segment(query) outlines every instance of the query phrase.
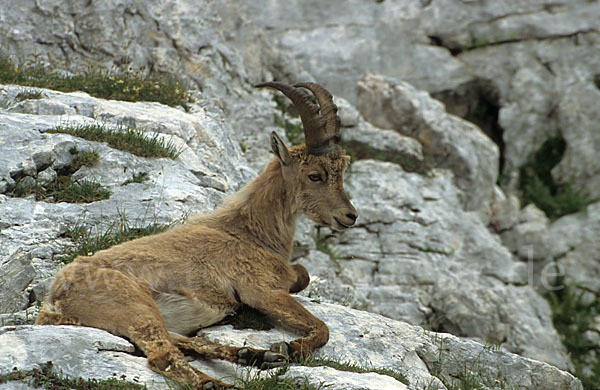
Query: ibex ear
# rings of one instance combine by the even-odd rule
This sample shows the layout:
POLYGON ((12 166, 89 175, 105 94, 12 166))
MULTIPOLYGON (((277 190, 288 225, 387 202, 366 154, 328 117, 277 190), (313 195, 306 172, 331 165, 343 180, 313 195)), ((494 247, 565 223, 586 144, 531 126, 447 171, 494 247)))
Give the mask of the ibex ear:
POLYGON ((288 166, 291 162, 291 157, 288 149, 281 138, 277 134, 277 133, 273 131, 270 136, 271 146, 272 150, 275 155, 280 161, 283 166, 288 166))

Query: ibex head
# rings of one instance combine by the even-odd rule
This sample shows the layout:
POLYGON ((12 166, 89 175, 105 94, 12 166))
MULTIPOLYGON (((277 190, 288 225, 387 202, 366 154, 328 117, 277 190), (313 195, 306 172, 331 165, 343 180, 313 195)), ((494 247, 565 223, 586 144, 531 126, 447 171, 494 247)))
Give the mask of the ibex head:
POLYGON ((271 135, 271 146, 274 153, 281 163, 284 179, 296 198, 299 210, 318 223, 339 230, 344 230, 354 225, 357 218, 357 212, 343 189, 343 174, 349 162, 349 157, 345 155, 339 145, 340 137, 340 119, 337 113, 337 107, 333 102, 332 95, 325 89, 316 83, 300 83, 292 86, 277 82, 267 82, 256 87, 272 87, 284 93, 293 103, 300 115, 304 129, 306 144, 289 148, 274 131, 271 135), (318 105, 312 102, 310 95, 301 88, 309 89, 317 99, 318 105))

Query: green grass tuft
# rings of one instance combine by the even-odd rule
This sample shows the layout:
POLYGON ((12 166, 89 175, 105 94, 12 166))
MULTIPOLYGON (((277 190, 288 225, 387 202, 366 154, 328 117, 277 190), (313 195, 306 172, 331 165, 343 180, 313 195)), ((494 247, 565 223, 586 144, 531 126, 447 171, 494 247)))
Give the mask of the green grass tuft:
POLYGON ((91 167, 97 164, 99 160, 99 154, 95 151, 79 151, 74 147, 70 152, 75 155, 72 164, 58 172, 56 177, 52 182, 42 185, 32 178, 27 176, 19 178, 15 184, 9 185, 6 194, 10 196, 23 197, 34 194, 37 201, 45 200, 55 202, 82 203, 88 203, 110 198, 110 191, 106 189, 93 179, 83 179, 76 181, 72 181, 72 174, 85 165, 91 167))
POLYGON ((78 152, 75 147, 76 156, 70 168, 73 173, 80 169, 83 166, 94 167, 99 161, 100 156, 98 152, 94 150, 89 150, 78 152))
POLYGON ((15 97, 15 101, 20 102, 26 100, 35 100, 42 99, 43 97, 43 93, 41 90, 31 89, 25 89, 17 94, 15 97))
POLYGON ((250 371, 246 377, 240 377, 236 378, 235 384, 237 388, 245 390, 321 390, 327 388, 328 386, 324 384, 317 385, 311 385, 307 377, 303 380, 280 377, 285 371, 285 369, 279 370, 262 377, 257 374, 251 374, 250 371))
POLYGON ((403 374, 396 370, 386 368, 366 367, 361 366, 355 363, 347 362, 341 362, 337 360, 312 356, 302 359, 297 363, 300 365, 310 367, 319 367, 324 366, 333 368, 339 371, 362 373, 375 373, 389 376, 406 385, 409 385, 409 381, 403 374))
POLYGON ((180 105, 187 109, 194 100, 191 96, 179 82, 171 77, 152 74, 146 74, 143 70, 111 71, 92 69, 79 73, 73 74, 59 73, 51 70, 41 65, 35 60, 19 64, 6 55, 0 54, 0 83, 51 89, 65 92, 82 91, 99 98, 127 101, 144 101, 159 102, 171 106, 176 106, 180 105))
POLYGON ((593 300, 585 296, 585 290, 565 284, 564 276, 557 280, 556 285, 565 287, 555 291, 551 291, 546 295, 552 310, 553 323, 570 355, 574 365, 574 375, 582 381, 585 390, 596 390, 600 380, 600 359, 597 354, 599 347, 585 339, 582 335, 592 328, 594 317, 600 315, 600 297, 596 296, 593 300))
POLYGON ((145 182, 148 178, 148 173, 146 172, 142 172, 138 173, 134 172, 132 174, 132 178, 126 181, 124 184, 125 185, 132 183, 141 183, 145 182))
POLYGON ((158 134, 148 137, 144 132, 133 127, 120 126, 115 129, 109 129, 105 125, 93 124, 86 124, 82 125, 71 125, 59 126, 46 132, 51 133, 61 133, 73 135, 90 141, 105 142, 113 148, 131 153, 141 157, 155 157, 159 158, 164 157, 175 159, 180 155, 182 151, 177 149, 173 143, 163 141, 158 134))
POLYGON ((77 181, 73 181, 70 178, 64 181, 59 178, 52 183, 46 190, 46 195, 53 197, 55 202, 82 203, 88 203, 108 199, 110 196, 110 191, 102 187, 99 183, 92 179, 84 179, 77 181))
POLYGON ((532 203, 542 210, 551 219, 556 219, 562 216, 584 210, 586 206, 595 201, 589 195, 578 192, 573 189, 571 182, 563 184, 556 183, 550 172, 561 160, 566 148, 566 143, 562 138, 556 137, 547 140, 535 154, 533 159, 523 166, 520 170, 519 184, 522 192, 524 204, 532 203))
POLYGON ((106 380, 76 378, 78 379, 65 378, 53 372, 53 366, 52 361, 42 365, 42 369, 35 369, 27 371, 22 371, 15 369, 10 373, 0 375, 0 384, 12 382, 16 381, 25 383, 35 388, 42 388, 52 390, 102 390, 125 389, 146 389, 146 386, 126 381, 124 377, 120 379, 115 378, 106 380))
POLYGON ((96 252, 124 242, 138 238, 163 232, 171 228, 175 224, 159 224, 155 222, 147 224, 132 225, 127 221, 126 217, 122 215, 118 221, 107 224, 103 226, 87 227, 79 224, 71 228, 64 233, 64 237, 71 238, 76 245, 60 259, 64 264, 72 262, 77 256, 91 256, 96 252))

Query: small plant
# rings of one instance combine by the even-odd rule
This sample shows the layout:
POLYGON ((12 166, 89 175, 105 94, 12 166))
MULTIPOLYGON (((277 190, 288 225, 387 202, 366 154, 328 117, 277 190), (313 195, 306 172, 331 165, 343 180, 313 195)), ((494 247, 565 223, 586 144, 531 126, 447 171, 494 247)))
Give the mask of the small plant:
POLYGON ((41 369, 35 369, 27 371, 22 371, 15 369, 10 373, 0 375, 0 384, 12 382, 16 381, 24 383, 35 388, 42 388, 52 390, 71 390, 102 390, 125 389, 135 390, 140 389, 146 389, 146 386, 126 381, 124 375, 120 380, 116 378, 107 380, 89 379, 78 378, 78 379, 65 378, 53 372, 53 366, 52 362, 48 362, 42 365, 41 369))
POLYGON ((155 234, 163 232, 171 228, 175 224, 159 224, 155 222, 147 224, 131 225, 123 214, 119 220, 102 226, 87 227, 79 224, 67 230, 64 234, 65 237, 73 239, 75 246, 60 259, 65 264, 72 262, 78 256, 90 256, 99 250, 106 249, 112 246, 141 237, 155 234))
POLYGON ((409 381, 403 374, 396 370, 386 368, 366 367, 361 366, 355 363, 347 362, 342 362, 331 359, 312 356, 302 359, 297 363, 300 365, 310 367, 317 367, 324 366, 333 368, 339 371, 362 373, 375 373, 389 376, 406 385, 409 385, 409 381))
POLYGON ((86 71, 72 74, 60 73, 53 71, 33 60, 26 63, 18 64, 5 55, 0 54, 0 83, 11 84, 52 89, 65 92, 83 91, 100 98, 128 101, 148 101, 159 102, 171 106, 176 106, 180 105, 187 109, 194 100, 188 92, 182 86, 180 82, 169 76, 164 76, 148 73, 141 70, 128 69, 127 71, 109 71, 91 68, 86 71))
POLYGON ((318 228, 316 233, 313 236, 314 242, 315 240, 316 249, 328 255, 330 258, 339 269, 341 269, 340 259, 337 251, 333 248, 331 246, 327 241, 327 237, 321 235, 320 228, 318 228))
POLYGON ((552 219, 556 219, 562 216, 584 210, 586 206, 594 201, 589 195, 580 193, 574 190, 571 182, 564 184, 557 184, 552 176, 551 171, 561 160, 566 148, 566 143, 561 137, 548 139, 535 154, 533 159, 521 168, 519 182, 523 197, 524 203, 532 203, 545 212, 548 217, 552 219))
POLYGON ((99 160, 99 154, 95 151, 79 151, 74 146, 69 152, 75 156, 71 165, 60 170, 54 180, 46 184, 40 184, 34 179, 28 176, 22 177, 14 184, 8 186, 7 194, 12 196, 23 197, 34 194, 37 201, 46 200, 56 202, 83 203, 88 203, 110 198, 110 191, 106 189, 93 179, 84 179, 73 182, 72 175, 83 166, 91 167, 97 164, 99 160))
POLYGON ((148 178, 148 174, 147 172, 143 172, 137 173, 134 171, 131 179, 127 180, 124 184, 125 185, 132 183, 141 183, 145 182, 148 178))
POLYGON ((98 152, 93 150, 84 151, 80 152, 76 151, 76 156, 71 166, 71 171, 75 172, 83 166, 94 167, 99 161, 100 156, 98 152))
MULTIPOLYGON (((449 347, 445 346, 446 340, 442 334, 434 332, 426 331, 432 343, 438 345, 438 352, 436 360, 427 363, 430 368, 430 372, 433 376, 438 377, 448 390, 467 390, 494 389, 517 390, 519 387, 507 384, 505 378, 499 377, 490 377, 489 368, 482 362, 483 354, 490 353, 497 353, 501 351, 500 345, 492 343, 486 343, 475 357, 466 359, 453 356, 449 347)), ((437 389, 438 387, 431 383, 427 388, 437 389)))
POLYGON ((172 142, 166 142, 157 134, 149 138, 143 131, 139 130, 134 127, 120 126, 115 129, 108 128, 104 125, 96 124, 86 124, 82 125, 71 125, 59 126, 46 132, 51 133, 61 133, 73 135, 90 141, 105 142, 113 148, 131 153, 141 157, 167 157, 175 160, 181 153, 172 142))
POLYGON ((46 196, 52 196, 55 202, 82 203, 87 203, 107 199, 110 197, 110 191, 102 187, 99 183, 92 179, 84 179, 77 181, 73 181, 69 178, 64 180, 57 178, 46 190, 46 196))
POLYGON ((252 374, 248 371, 247 377, 238 376, 235 382, 236 388, 247 390, 321 390, 327 387, 325 384, 315 385, 311 385, 307 377, 303 380, 296 378, 293 379, 280 376, 287 370, 284 368, 271 373, 266 376, 261 376, 257 374, 252 374))
POLYGON ((17 94, 15 97, 15 101, 20 102, 20 101, 29 100, 38 100, 43 98, 43 93, 41 90, 31 89, 25 89, 17 94))
POLYGON ((592 328, 594 317, 600 315, 600 297, 596 296, 593 300, 585 295, 585 290, 577 288, 577 286, 566 284, 563 276, 556 281, 556 286, 564 287, 555 291, 551 291, 546 295, 552 311, 553 323, 570 355, 575 369, 573 374, 582 381, 585 390, 595 390, 600 382, 600 359, 598 355, 600 347, 592 343, 581 335, 592 328))
POLYGON ((23 197, 34 194, 37 201, 46 200, 50 200, 54 202, 83 203, 88 203, 110 198, 110 192, 95 181, 91 179, 84 179, 77 181, 73 181, 70 176, 59 176, 51 182, 45 185, 38 184, 33 180, 28 180, 29 177, 25 177, 13 184, 8 186, 6 194, 17 197, 23 197))

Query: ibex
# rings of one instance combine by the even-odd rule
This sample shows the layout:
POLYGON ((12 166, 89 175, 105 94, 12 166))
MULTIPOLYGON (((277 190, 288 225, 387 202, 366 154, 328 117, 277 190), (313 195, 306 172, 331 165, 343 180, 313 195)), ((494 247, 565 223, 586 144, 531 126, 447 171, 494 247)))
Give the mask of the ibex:
POLYGON ((201 372, 187 362, 184 353, 202 359, 223 359, 231 362, 265 368, 285 364, 288 358, 304 356, 327 343, 329 336, 328 327, 290 296, 308 286, 309 274, 303 266, 289 263, 297 218, 302 212, 317 223, 339 230, 349 229, 355 222, 358 215, 343 189, 343 174, 350 159, 339 146, 340 121, 330 93, 316 83, 301 83, 291 86, 277 82, 267 82, 256 87, 272 87, 284 93, 298 110, 304 127, 306 144, 288 148, 275 132, 270 135, 271 148, 275 157, 258 177, 227 200, 214 212, 193 217, 185 223, 161 234, 141 238, 100 251, 91 256, 80 256, 58 273, 37 319, 37 324, 68 324, 96 327, 127 338, 137 345, 147 357, 150 368, 176 380, 203 389, 227 387, 224 383, 201 372), (269 350, 219 345, 199 336, 187 337, 200 328, 214 324, 236 311, 243 303, 267 315, 269 319, 303 336, 288 343, 277 343, 269 350), (318 101, 317 105, 302 87, 310 90, 318 101))

